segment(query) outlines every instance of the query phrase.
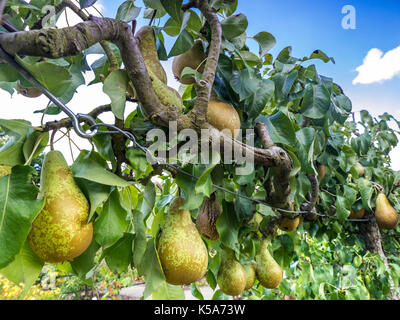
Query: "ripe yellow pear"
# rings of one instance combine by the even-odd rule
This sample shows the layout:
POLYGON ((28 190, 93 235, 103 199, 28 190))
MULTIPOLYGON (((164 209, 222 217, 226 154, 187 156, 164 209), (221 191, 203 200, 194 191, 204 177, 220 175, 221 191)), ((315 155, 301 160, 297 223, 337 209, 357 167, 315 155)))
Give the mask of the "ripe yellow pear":
POLYGON ((169 284, 178 285, 188 284, 196 281, 202 278, 206 272, 208 265, 208 251, 200 235, 192 221, 190 211, 180 208, 186 201, 182 198, 175 198, 171 204, 169 210, 166 214, 160 237, 157 244, 157 249, 166 280, 169 284))
POLYGON ((236 296, 242 293, 245 289, 247 281, 247 278, 245 270, 241 264, 233 257, 229 256, 230 257, 224 257, 219 269, 217 277, 217 282, 219 287, 221 291, 227 295, 236 296))
POLYGON ((28 243, 35 254, 41 259, 47 262, 54 263, 67 261, 82 254, 91 243, 93 235, 93 223, 86 224, 89 214, 89 205, 87 200, 75 182, 72 173, 60 151, 50 151, 45 157, 41 174, 40 187, 40 197, 45 199, 44 207, 32 223, 32 227, 28 236, 28 243))
POLYGON ((268 249, 268 242, 264 238, 261 242, 258 254, 256 256, 256 272, 257 278, 263 287, 273 289, 279 286, 283 276, 283 271, 279 265, 274 259, 270 253, 268 249))
POLYGON ((201 73, 204 71, 205 62, 207 57, 206 53, 205 53, 203 48, 202 41, 199 39, 194 42, 194 44, 191 49, 184 53, 174 57, 172 66, 172 70, 175 77, 181 83, 186 85, 194 83, 195 79, 192 77, 188 77, 182 78, 181 75, 182 72, 185 67, 189 67, 201 73))
POLYGON ((380 192, 376 200, 376 204, 375 215, 376 221, 379 227, 383 229, 393 229, 397 227, 398 223, 398 214, 394 208, 391 205, 388 200, 386 196, 383 192, 380 192))
POLYGON ((207 120, 210 124, 216 128, 221 131, 225 129, 230 129, 232 138, 237 138, 239 131, 235 132, 235 130, 239 130, 241 126, 241 122, 240 117, 238 113, 234 107, 230 104, 222 101, 214 100, 210 100, 208 104, 207 116, 207 120))

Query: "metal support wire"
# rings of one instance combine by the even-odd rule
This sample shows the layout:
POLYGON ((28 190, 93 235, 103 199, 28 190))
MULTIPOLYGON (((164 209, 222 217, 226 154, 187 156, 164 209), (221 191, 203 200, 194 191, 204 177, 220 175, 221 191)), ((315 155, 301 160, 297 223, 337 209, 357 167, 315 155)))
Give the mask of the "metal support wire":
POLYGON ((91 125, 96 123, 95 119, 89 115, 79 113, 75 115, 72 111, 55 96, 50 92, 38 81, 37 81, 33 75, 16 61, 15 58, 8 54, 0 45, 0 57, 7 62, 27 80, 35 87, 39 90, 53 102, 57 106, 71 118, 73 125, 73 127, 78 136, 89 139, 95 136, 97 132, 96 128, 90 132, 85 132, 80 125, 80 122, 85 122, 91 125))
MULTIPOLYGON (((177 165, 170 164, 163 159, 155 157, 152 154, 147 148, 137 143, 135 136, 130 132, 123 130, 112 124, 98 123, 96 121, 93 117, 87 114, 74 113, 63 103, 38 81, 37 81, 33 75, 15 60, 15 58, 8 54, 0 45, 0 57, 7 62, 27 80, 35 87, 38 89, 66 114, 72 121, 73 127, 77 135, 88 140, 98 134, 122 134, 127 138, 133 142, 134 146, 147 154, 151 159, 155 163, 169 167, 197 181, 199 178, 187 172, 177 165), (85 132, 80 125, 80 122, 86 122, 90 127, 90 132, 85 132), (102 131, 98 130, 98 127, 106 127, 114 131, 102 131)), ((298 214, 294 217, 297 217, 301 215, 314 214, 321 217, 325 217, 333 219, 338 219, 336 217, 325 215, 310 211, 293 211, 271 206, 263 200, 251 198, 214 184, 212 186, 224 192, 229 193, 237 197, 243 198, 252 202, 267 206, 274 210, 285 213, 298 214)), ((369 221, 369 219, 349 219, 348 221, 364 222, 369 221)))

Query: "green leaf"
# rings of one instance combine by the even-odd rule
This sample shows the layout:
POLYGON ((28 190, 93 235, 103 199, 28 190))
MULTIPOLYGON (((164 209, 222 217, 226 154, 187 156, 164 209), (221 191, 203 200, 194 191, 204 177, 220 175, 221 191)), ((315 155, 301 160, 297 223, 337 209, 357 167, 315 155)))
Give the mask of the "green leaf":
POLYGON ((190 288, 191 286, 191 294, 195 297, 200 300, 204 300, 204 298, 199 288, 197 283, 191 283, 190 288))
POLYGON ((338 217, 339 221, 345 221, 348 217, 350 214, 350 206, 348 206, 348 203, 345 198, 337 194, 336 199, 335 205, 336 209, 336 216, 338 217))
POLYGON ((108 266, 112 272, 120 274, 126 270, 131 262, 133 241, 134 235, 130 233, 125 233, 122 238, 118 240, 115 244, 108 248, 104 250, 104 255, 108 266))
POLYGON ((14 261, 12 262, 6 267, 0 270, 0 273, 4 275, 7 279, 11 281, 17 285, 24 284, 24 289, 22 295, 27 292, 32 285, 38 277, 42 269, 44 262, 39 259, 32 251, 27 243, 25 242, 18 254, 15 257, 14 261))
POLYGON ((87 8, 93 5, 98 1, 96 0, 79 0, 79 2, 81 9, 87 8))
POLYGON ((0 126, 8 137, 7 141, 0 149, 0 164, 13 166, 18 164, 22 165, 25 163, 25 159, 23 151, 23 148, 26 137, 32 132, 31 125, 28 121, 22 120, 10 120, 0 119, 0 126))
POLYGON ((52 62, 47 61, 41 62, 36 62, 32 64, 26 63, 23 59, 18 59, 21 64, 45 87, 53 94, 58 97, 64 96, 64 92, 68 90, 72 83, 72 76, 67 67, 56 64, 52 62))
POLYGON ((325 117, 330 106, 330 94, 326 87, 322 85, 307 85, 305 89, 304 99, 302 105, 302 112, 304 116, 314 119, 319 119, 325 117))
POLYGON ((135 230, 135 240, 133 246, 133 261, 134 265, 138 270, 139 275, 142 276, 143 274, 139 268, 141 262, 146 250, 147 240, 145 223, 144 222, 146 215, 144 215, 138 210, 133 210, 132 212, 133 218, 133 222, 135 230))
POLYGON ((174 19, 179 22, 183 21, 182 20, 181 18, 182 12, 181 10, 182 0, 160 0, 161 3, 164 8, 169 15, 174 19))
POLYGON ((357 180, 357 183, 362 200, 363 206, 366 209, 371 212, 373 211, 371 204, 371 200, 374 192, 374 189, 370 182, 367 179, 361 178, 357 180))
POLYGON ((38 156, 44 149, 46 147, 49 140, 49 134, 48 132, 44 132, 34 131, 28 137, 24 143, 23 148, 24 157, 26 161, 31 160, 38 156))
POLYGON ((145 188, 145 190, 142 197, 138 203, 137 208, 135 209, 140 210, 144 217, 148 215, 152 211, 155 204, 156 196, 155 186, 152 181, 148 182, 145 188))
POLYGON ((0 268, 7 266, 21 250, 31 228, 31 224, 36 216, 44 206, 44 199, 37 200, 37 196, 39 191, 31 182, 31 176, 37 172, 32 167, 24 166, 14 166, 11 175, 0 178, 0 268))
POLYGON ((241 224, 238 219, 237 215, 231 215, 235 210, 232 203, 223 202, 223 210, 222 214, 218 217, 216 225, 218 233, 219 233, 221 242, 228 247, 236 251, 239 251, 238 245, 239 247, 238 234, 239 228, 241 224))
POLYGON ((273 76, 272 79, 274 81, 275 85, 275 91, 276 99, 279 100, 286 100, 298 76, 298 70, 294 70, 288 74, 279 73, 273 76))
POLYGON ((94 237, 97 243, 105 247, 111 246, 117 242, 123 235, 124 231, 126 231, 127 225, 126 217, 128 212, 121 204, 119 192, 116 188, 110 195, 110 196, 103 206, 103 208, 99 216, 94 224, 94 237))
POLYGON ((334 58, 330 57, 327 56, 323 51, 319 50, 315 50, 310 56, 309 59, 319 59, 325 62, 326 63, 330 61, 332 61, 334 64, 335 62, 334 58))
POLYGON ((125 70, 118 69, 120 70, 115 70, 108 75, 104 82, 103 91, 110 97, 111 101, 111 105, 112 111, 115 116, 120 119, 124 119, 124 115, 126 100, 126 91, 128 86, 129 80, 128 76, 125 70))
POLYGON ((247 111, 249 119, 254 119, 259 116, 260 113, 262 112, 273 95, 274 94, 275 86, 273 81, 265 79, 265 80, 259 82, 258 88, 254 95, 250 109, 250 110, 247 111))
POLYGON ((164 281, 164 283, 158 287, 156 291, 152 293, 152 299, 155 300, 185 300, 185 296, 183 288, 181 286, 171 285, 164 281))
POLYGON ((176 40, 168 56, 168 58, 179 55, 187 51, 193 46, 194 42, 194 40, 192 36, 188 31, 184 30, 179 34, 179 36, 176 40))
MULTIPOLYGON (((203 201, 204 195, 202 194, 196 194, 195 191, 196 180, 187 175, 183 173, 179 172, 177 176, 175 177, 175 181, 180 188, 184 191, 185 195, 185 199, 186 201, 182 208, 192 210, 200 207, 203 201)), ((182 170, 186 171, 189 175, 194 175, 194 166, 190 165, 182 170)))
POLYGON ((257 89, 259 85, 260 81, 255 75, 254 70, 246 68, 239 71, 234 71, 229 82, 232 88, 240 97, 240 102, 251 96, 257 89))
POLYGON ((157 253, 155 247, 154 239, 150 239, 152 240, 147 241, 146 251, 140 264, 138 267, 139 274, 143 274, 145 279, 146 285, 143 295, 144 299, 148 297, 149 295, 158 291, 160 287, 165 286, 165 279, 157 253))
POLYGON ((87 249, 79 256, 73 259, 70 263, 73 270, 76 275, 87 284, 92 285, 92 281, 91 281, 90 277, 87 277, 90 270, 92 270, 95 266, 95 260, 96 254, 100 247, 93 238, 91 243, 87 249))
POLYGON ((236 14, 238 15, 233 15, 228 17, 221 21, 222 33, 225 38, 225 39, 230 40, 240 35, 244 32, 246 31, 248 25, 248 21, 246 16, 243 14, 236 14))
POLYGON ((282 112, 280 111, 268 118, 263 116, 258 117, 255 121, 255 123, 260 122, 264 123, 266 125, 271 138, 274 143, 282 143, 288 145, 295 145, 296 141, 296 135, 294 127, 292 121, 282 112))
POLYGON ((82 151, 74 163, 71 168, 74 174, 74 177, 86 179, 97 183, 111 186, 126 187, 132 184, 123 179, 106 169, 107 167, 105 160, 100 157, 100 155, 92 151, 82 150, 82 151))
POLYGON ((135 176, 136 180, 142 178, 154 170, 153 169, 152 164, 148 162, 146 155, 143 151, 136 148, 128 148, 126 154, 130 164, 134 171, 135 176))
POLYGON ((175 37, 180 34, 181 27, 181 23, 177 21, 171 17, 171 18, 168 19, 163 28, 163 31, 168 35, 172 37, 175 37))
POLYGON ((89 201, 90 205, 90 209, 89 216, 87 222, 91 220, 97 208, 101 206, 108 198, 111 192, 111 186, 100 184, 86 179, 80 178, 75 177, 74 179, 81 190, 89 201))
POLYGON ((255 39, 257 41, 260 47, 260 56, 263 56, 268 53, 268 52, 271 48, 275 46, 276 42, 276 41, 275 37, 271 34, 267 32, 259 32, 252 38, 255 39))
POLYGON ((127 22, 129 22, 137 18, 142 8, 136 7, 135 8, 134 1, 129 0, 122 3, 117 10, 116 19, 121 20, 127 22))
POLYGON ((213 151, 211 154, 212 158, 210 163, 206 165, 204 165, 204 168, 201 175, 197 181, 195 185, 195 192, 198 193, 202 193, 206 196, 209 197, 213 191, 212 181, 211 178, 210 174, 211 172, 214 168, 220 161, 221 160, 220 155, 218 152, 213 151))

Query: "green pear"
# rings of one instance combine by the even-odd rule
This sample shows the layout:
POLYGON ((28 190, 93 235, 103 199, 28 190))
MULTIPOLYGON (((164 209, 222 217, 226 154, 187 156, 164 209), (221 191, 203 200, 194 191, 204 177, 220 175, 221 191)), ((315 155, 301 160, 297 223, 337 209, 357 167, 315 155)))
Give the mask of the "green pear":
POLYGON ((178 285, 188 284, 196 281, 202 278, 206 272, 208 265, 208 251, 202 239, 191 218, 190 211, 180 207, 185 203, 184 199, 179 197, 174 199, 170 206, 169 211, 165 214, 164 223, 161 230, 161 234, 158 240, 157 249, 166 280, 169 284, 178 285))
POLYGON ((393 229, 397 227, 398 223, 398 214, 394 208, 391 205, 388 200, 386 196, 383 192, 380 192, 376 200, 376 204, 375 215, 376 221, 379 227, 383 229, 393 229))
POLYGON ((153 29, 149 26, 144 26, 138 30, 135 37, 139 40, 139 50, 140 50, 146 66, 146 68, 151 70, 157 78, 165 84, 167 84, 167 76, 164 69, 161 64, 159 60, 157 51, 156 42, 153 29))
POLYGON ((10 174, 11 174, 12 167, 7 165, 0 165, 0 177, 6 176, 10 174))
POLYGON ((264 238, 261 242, 258 254, 256 256, 256 274, 257 278, 263 287, 271 289, 278 287, 282 279, 283 275, 283 271, 279 265, 274 259, 270 253, 268 249, 268 242, 264 238))
POLYGON ((365 173, 365 168, 358 162, 357 162, 354 167, 355 167, 355 169, 357 172, 359 177, 362 177, 365 173))
POLYGON ((219 287, 222 292, 228 295, 235 296, 239 295, 245 290, 247 279, 246 273, 244 267, 232 256, 224 257, 220 266, 217 277, 217 282, 219 287))
POLYGON ((245 264, 244 269, 246 273, 246 285, 244 290, 248 290, 253 287, 254 284, 256 279, 256 265, 246 265, 245 264))
POLYGON ((89 205, 87 200, 75 182, 72 173, 61 152, 57 151, 50 151, 45 157, 41 173, 39 198, 45 198, 44 208, 38 214, 32 224, 32 227, 28 236, 28 243, 35 254, 41 259, 47 262, 54 263, 67 261, 82 254, 91 243, 93 235, 93 223, 87 223, 89 212, 89 205))

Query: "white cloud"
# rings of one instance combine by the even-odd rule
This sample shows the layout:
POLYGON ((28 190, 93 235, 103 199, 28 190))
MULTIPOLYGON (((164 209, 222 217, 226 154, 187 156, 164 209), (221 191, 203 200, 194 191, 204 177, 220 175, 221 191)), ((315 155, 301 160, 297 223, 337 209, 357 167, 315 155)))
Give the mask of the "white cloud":
POLYGON ((357 77, 353 81, 353 85, 358 84, 369 84, 386 81, 391 79, 397 75, 400 75, 400 46, 396 48, 385 53, 385 54, 380 50, 376 48, 371 49, 363 60, 363 64, 359 66, 356 70, 358 73, 357 77))

